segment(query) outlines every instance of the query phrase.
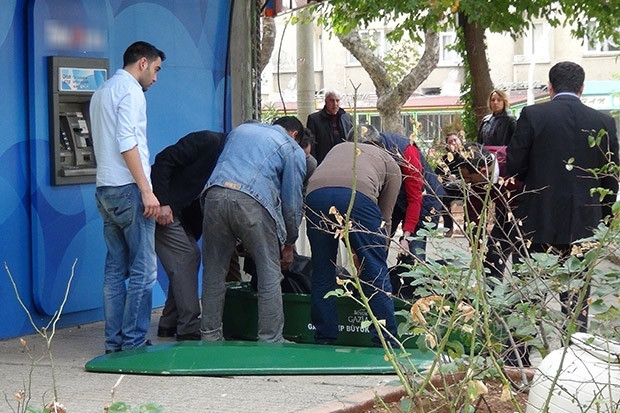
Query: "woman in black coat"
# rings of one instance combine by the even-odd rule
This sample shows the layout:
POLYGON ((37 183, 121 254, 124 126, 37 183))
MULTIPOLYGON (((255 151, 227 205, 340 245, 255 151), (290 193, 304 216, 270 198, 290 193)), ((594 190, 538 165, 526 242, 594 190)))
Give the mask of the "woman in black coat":
POLYGON ((507 146, 516 128, 516 118, 508 110, 510 105, 506 93, 500 90, 493 90, 489 96, 488 103, 489 109, 493 112, 484 117, 480 125, 479 129, 477 142, 486 146, 507 146))

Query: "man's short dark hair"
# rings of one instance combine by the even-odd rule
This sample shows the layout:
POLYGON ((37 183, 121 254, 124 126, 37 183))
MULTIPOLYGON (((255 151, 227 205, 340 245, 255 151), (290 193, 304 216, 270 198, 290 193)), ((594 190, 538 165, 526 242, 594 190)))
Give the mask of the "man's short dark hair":
POLYGON ((466 168, 471 173, 479 173, 481 169, 485 168, 487 170, 493 166, 495 158, 491 152, 478 143, 472 142, 470 143, 466 143, 463 148, 455 155, 457 165, 462 168, 466 168))
POLYGON ((567 92, 572 93, 578 93, 583 85, 585 78, 585 71, 581 66, 573 62, 565 61, 556 64, 549 70, 549 81, 555 93, 567 92))
POLYGON ((304 126, 298 118, 294 116, 284 116, 277 119, 272 123, 275 125, 279 125, 289 132, 297 131, 297 141, 301 140, 304 134, 304 126))
POLYGON ((303 150, 304 149, 310 145, 316 143, 316 140, 314 135, 312 131, 308 128, 304 128, 304 132, 301 139, 299 143, 299 144, 303 150))
POLYGON ((383 146, 382 140, 379 132, 373 125, 367 124, 359 124, 357 128, 352 128, 349 132, 347 136, 347 140, 352 142, 355 138, 357 129, 358 143, 367 143, 374 144, 378 146, 383 146))
POLYGON ((138 61, 144 57, 150 62, 157 60, 157 58, 161 58, 162 63, 166 57, 164 52, 158 49, 150 43, 142 41, 137 41, 128 47, 124 53, 123 58, 123 63, 124 67, 132 64, 138 61))

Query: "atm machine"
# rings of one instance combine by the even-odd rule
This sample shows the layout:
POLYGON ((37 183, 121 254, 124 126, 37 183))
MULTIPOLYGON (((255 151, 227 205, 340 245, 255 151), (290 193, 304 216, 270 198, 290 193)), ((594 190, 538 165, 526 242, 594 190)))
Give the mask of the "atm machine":
POLYGON ((108 59, 63 57, 53 56, 48 58, 49 98, 50 131, 51 185, 81 184, 95 182, 96 164, 90 127, 89 109, 90 99, 95 90, 107 80, 108 66, 108 59))

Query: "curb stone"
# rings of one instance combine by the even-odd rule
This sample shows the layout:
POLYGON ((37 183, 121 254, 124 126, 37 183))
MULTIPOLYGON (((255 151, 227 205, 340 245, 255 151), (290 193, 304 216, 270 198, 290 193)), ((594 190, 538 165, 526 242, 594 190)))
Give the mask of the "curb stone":
MULTIPOLYGON (((407 393, 404 388, 399 382, 395 381, 390 384, 379 386, 348 397, 342 400, 329 402, 316 407, 300 411, 297 413, 363 413, 368 411, 374 407, 377 399, 380 399, 387 404, 401 400, 407 393)), ((527 368, 521 369, 514 367, 506 367, 504 371, 505 375, 513 381, 520 382, 524 373, 527 380, 532 381, 536 368, 527 368)))
POLYGON ((375 401, 379 398, 386 403, 391 403, 399 400, 407 394, 404 388, 399 384, 390 385, 388 384, 369 389, 355 395, 350 396, 338 401, 332 401, 316 407, 300 411, 297 413, 362 413, 367 411, 375 406, 375 401))

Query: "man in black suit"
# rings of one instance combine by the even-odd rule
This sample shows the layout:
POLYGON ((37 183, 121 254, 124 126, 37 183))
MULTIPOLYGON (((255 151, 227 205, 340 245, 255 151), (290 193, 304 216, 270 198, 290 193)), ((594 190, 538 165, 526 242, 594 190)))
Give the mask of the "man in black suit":
POLYGON ((313 134, 317 143, 312 146, 312 153, 319 165, 332 147, 347 140, 347 136, 352 127, 353 122, 350 114, 340 107, 340 93, 335 90, 326 90, 324 96, 324 107, 320 110, 309 115, 307 119, 307 127, 313 134))
POLYGON ((226 138, 227 134, 204 130, 191 133, 182 138, 175 144, 167 147, 156 156, 151 172, 153 190, 160 202, 160 212, 156 219, 155 250, 169 278, 170 283, 166 302, 159 322, 158 337, 171 337, 176 334, 177 340, 200 340, 200 308, 198 294, 198 271, 202 255, 196 241, 202 236, 202 210, 200 206, 199 196, 212 172, 216 164, 226 138))
MULTIPOLYGON (((522 231, 525 238, 531 242, 529 252, 545 252, 551 250, 562 257, 569 257, 572 242, 592 235, 602 218, 611 214, 611 207, 616 198, 619 183, 614 176, 595 176, 588 173, 588 169, 601 167, 612 161, 618 164, 618 136, 613 118, 583 104, 580 99, 584 86, 585 73, 582 67, 572 62, 559 62, 550 69, 548 89, 551 97, 551 102, 524 107, 521 112, 514 135, 507 148, 507 168, 510 175, 515 175, 524 185, 525 194, 519 195, 515 216, 522 221, 522 231), (592 194, 590 189, 599 187, 609 189, 612 193, 601 202, 598 194, 592 194), (588 136, 596 136, 601 131, 606 131, 599 146, 589 147, 588 136), (567 168, 567 162, 574 157, 573 168, 567 168)), ((574 297, 567 292, 560 295, 564 312, 571 315, 574 305, 574 297)), ((584 332, 587 327, 587 307, 578 316, 579 329, 584 332)))

